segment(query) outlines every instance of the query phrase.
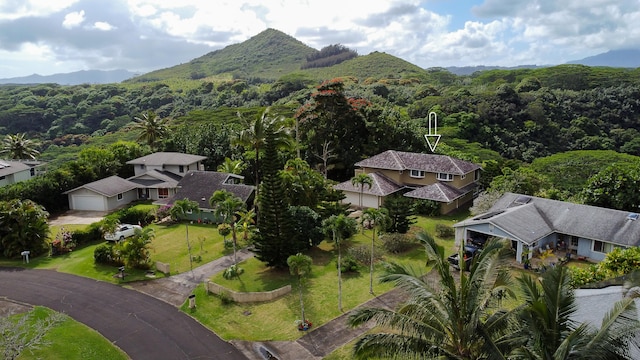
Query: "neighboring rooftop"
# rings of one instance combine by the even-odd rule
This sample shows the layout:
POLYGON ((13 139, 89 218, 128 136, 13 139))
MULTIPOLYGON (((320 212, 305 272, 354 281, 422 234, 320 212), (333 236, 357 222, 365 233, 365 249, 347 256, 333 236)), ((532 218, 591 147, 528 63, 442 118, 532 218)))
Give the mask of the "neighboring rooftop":
POLYGON ((138 187, 137 184, 114 175, 103 179, 92 182, 70 190, 63 193, 68 194, 77 190, 82 189, 87 189, 102 195, 109 197, 115 196, 118 194, 123 193, 138 187))
MULTIPOLYGON (((363 187, 363 194, 370 194, 380 196, 387 196, 400 190, 404 189, 404 186, 397 184, 392 180, 380 173, 375 172, 367 174, 372 178, 372 185, 369 189, 368 185, 363 187)), ((351 181, 345 181, 334 186, 334 189, 345 191, 358 192, 361 190, 359 185, 355 185, 355 187, 351 181)))
POLYGON ((209 199, 216 190, 228 190, 246 203, 251 197, 255 189, 253 186, 241 184, 242 176, 227 173, 208 171, 190 171, 178 182, 178 192, 166 202, 169 203, 186 198, 190 200, 198 202, 200 209, 211 209, 209 199))

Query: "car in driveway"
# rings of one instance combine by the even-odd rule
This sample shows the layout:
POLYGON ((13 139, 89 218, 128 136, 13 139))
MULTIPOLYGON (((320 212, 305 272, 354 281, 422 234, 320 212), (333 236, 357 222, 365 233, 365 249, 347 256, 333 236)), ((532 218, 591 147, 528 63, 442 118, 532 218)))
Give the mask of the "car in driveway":
POLYGON ((462 265, 459 258, 460 254, 456 253, 448 257, 447 260, 454 269, 459 270, 469 271, 471 264, 473 260, 482 250, 478 247, 471 245, 465 245, 464 248, 462 265))
POLYGON ((134 236, 136 229, 142 229, 142 227, 138 225, 124 224, 119 224, 114 233, 109 233, 105 234, 105 240, 112 241, 121 241, 128 237, 134 236))

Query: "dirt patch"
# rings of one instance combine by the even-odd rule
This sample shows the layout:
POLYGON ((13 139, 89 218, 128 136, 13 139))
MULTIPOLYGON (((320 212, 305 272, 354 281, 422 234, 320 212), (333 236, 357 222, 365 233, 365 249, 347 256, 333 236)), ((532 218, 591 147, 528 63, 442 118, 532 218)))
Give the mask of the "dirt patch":
POLYGON ((32 310, 31 306, 19 303, 4 299, 0 298, 0 318, 9 316, 20 313, 24 313, 32 310))
POLYGON ((52 225, 84 224, 90 224, 101 220, 108 212, 90 211, 82 211, 72 210, 58 216, 49 218, 49 224, 52 225))

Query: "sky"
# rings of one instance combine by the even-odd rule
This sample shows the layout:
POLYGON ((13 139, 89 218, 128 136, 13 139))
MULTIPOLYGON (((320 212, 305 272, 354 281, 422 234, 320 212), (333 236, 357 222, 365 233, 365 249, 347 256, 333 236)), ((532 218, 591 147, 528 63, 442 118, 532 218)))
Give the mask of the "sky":
POLYGON ((142 73, 181 64, 231 44, 240 43, 268 28, 277 29, 316 49, 335 44, 347 46, 362 55, 375 51, 391 54, 421 67, 551 65, 581 59, 611 50, 640 48, 640 5, 637 0, 313 0, 0 0, 0 79, 36 74, 45 75, 83 70, 107 70, 122 69, 142 73))

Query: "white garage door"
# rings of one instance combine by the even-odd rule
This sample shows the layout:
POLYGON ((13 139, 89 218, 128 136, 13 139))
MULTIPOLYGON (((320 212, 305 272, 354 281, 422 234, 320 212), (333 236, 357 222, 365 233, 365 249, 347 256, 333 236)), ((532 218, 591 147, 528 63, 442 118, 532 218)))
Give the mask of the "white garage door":
POLYGON ((72 206, 73 210, 98 211, 106 211, 104 198, 100 196, 84 195, 73 195, 72 200, 72 206))
MULTIPOLYGON (((363 194, 362 203, 364 208, 378 208, 378 200, 377 196, 368 194, 363 194)), ((359 207, 359 193, 345 192, 346 198, 341 202, 346 203, 350 203, 354 207, 359 207)))

